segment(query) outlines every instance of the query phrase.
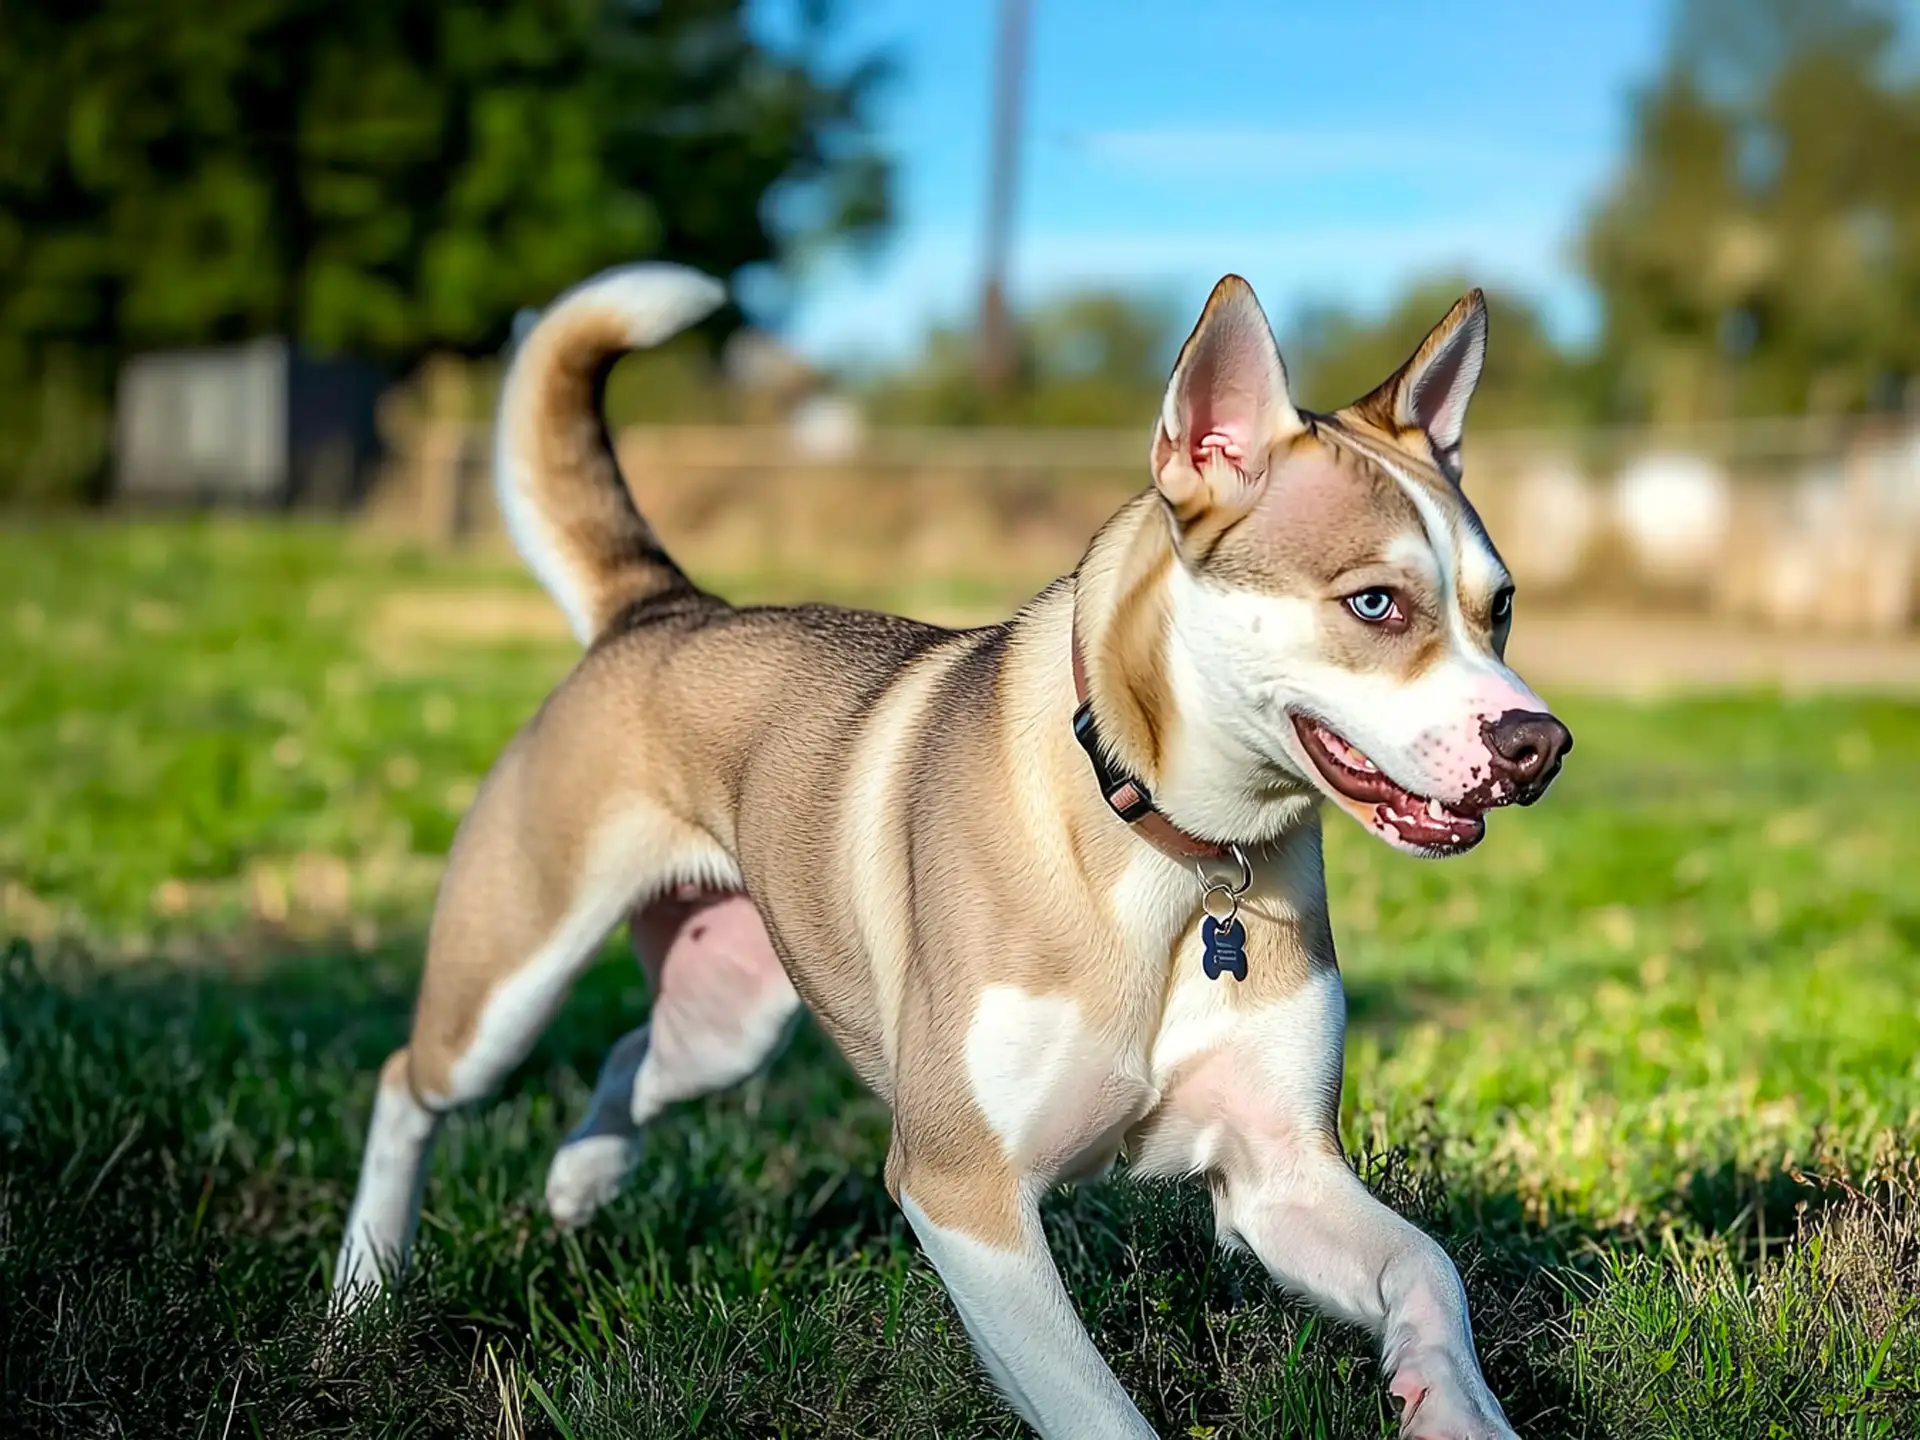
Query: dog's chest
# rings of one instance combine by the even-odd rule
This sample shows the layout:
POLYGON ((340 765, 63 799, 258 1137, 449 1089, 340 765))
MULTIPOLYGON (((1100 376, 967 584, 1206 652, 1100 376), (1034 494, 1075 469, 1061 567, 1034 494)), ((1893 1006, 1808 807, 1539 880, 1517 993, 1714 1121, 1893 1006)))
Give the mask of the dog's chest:
POLYGON ((1331 956, 1316 962, 1302 934, 1300 914, 1319 911, 1296 892, 1312 892, 1318 864, 1301 869, 1291 846, 1265 858, 1257 873, 1259 909, 1248 909, 1239 972, 1208 965, 1194 873, 1147 852, 1121 875, 1110 894, 1111 932, 1087 937, 1087 951, 1114 957, 1110 970, 1089 966, 1073 989, 1005 981, 984 986, 974 997, 963 1046, 965 1087, 1006 1156, 1022 1174, 1047 1180, 1075 1178, 1103 1170, 1162 1114, 1185 1114, 1189 1131, 1226 1114, 1235 1126, 1265 1124, 1264 1111, 1285 1110, 1306 1123, 1319 1123, 1326 1093, 1337 1097, 1343 1009, 1331 956))
POLYGON ((1174 1175, 1207 1171, 1244 1143, 1321 1143, 1336 1132, 1345 1008, 1337 970, 1316 966, 1282 998, 1266 1000, 1247 995, 1233 979, 1207 979, 1197 968, 1176 983, 1157 1028, 1140 1035, 1091 1025, 1080 999, 1060 994, 1031 994, 1008 985, 985 990, 975 1009, 965 1048, 965 1079, 971 1098, 1018 1172, 1050 1183, 1103 1172, 1124 1149, 1137 1173, 1174 1175))
POLYGON ((1283 995, 1257 996, 1240 991, 1237 982, 1194 975, 1177 981, 1152 1048, 1148 1070, 1155 1098, 1152 1108, 1125 1138, 1130 1167, 1149 1176, 1200 1173, 1216 1168, 1234 1148, 1252 1144, 1322 1143, 1336 1135, 1343 1052, 1344 999, 1337 969, 1329 964, 1312 966, 1283 995))

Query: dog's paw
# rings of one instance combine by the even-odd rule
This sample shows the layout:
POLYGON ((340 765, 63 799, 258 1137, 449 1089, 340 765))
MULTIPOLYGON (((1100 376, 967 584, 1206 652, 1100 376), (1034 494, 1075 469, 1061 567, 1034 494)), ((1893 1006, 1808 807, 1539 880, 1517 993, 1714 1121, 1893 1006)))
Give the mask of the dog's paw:
POLYGON ((1401 1358, 1389 1389, 1403 1404, 1401 1440, 1519 1440, 1473 1362, 1439 1351, 1422 1351, 1401 1358))
POLYGON ((585 1224, 602 1206, 615 1197, 637 1161, 638 1143, 631 1138, 602 1134, 567 1143, 555 1154, 546 1183, 545 1199, 549 1213, 561 1230, 574 1230, 585 1224))

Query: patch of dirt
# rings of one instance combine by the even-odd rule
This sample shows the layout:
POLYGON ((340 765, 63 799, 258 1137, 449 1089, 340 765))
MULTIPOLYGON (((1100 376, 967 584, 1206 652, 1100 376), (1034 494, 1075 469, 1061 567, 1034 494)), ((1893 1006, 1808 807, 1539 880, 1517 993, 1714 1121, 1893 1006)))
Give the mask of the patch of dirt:
POLYGON ((572 632, 557 604, 544 593, 496 588, 475 588, 456 590, 399 591, 382 598, 365 626, 363 638, 369 658, 384 671, 402 674, 433 670, 444 647, 477 647, 521 643, 564 646, 573 644, 572 632))
POLYGON ((515 641, 567 641, 572 634, 558 605, 543 593, 496 589, 475 589, 452 591, 399 592, 384 599, 376 618, 377 628, 404 636, 485 644, 515 641))
POLYGON ((1562 688, 1637 696, 1776 686, 1789 695, 1836 690, 1863 690, 1906 695, 1920 694, 1920 634, 1851 635, 1755 630, 1702 616, 1598 611, 1528 613, 1517 618, 1508 658, 1529 682, 1542 689, 1562 688))

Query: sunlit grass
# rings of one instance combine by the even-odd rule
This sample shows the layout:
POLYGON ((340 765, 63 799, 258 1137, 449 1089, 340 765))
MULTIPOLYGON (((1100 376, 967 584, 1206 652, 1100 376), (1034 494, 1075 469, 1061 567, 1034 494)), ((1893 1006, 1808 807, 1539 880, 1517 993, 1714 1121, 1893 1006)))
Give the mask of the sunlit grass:
MULTIPOLYGON (((961 1333, 879 1183, 887 1119, 812 1034, 761 1082, 663 1121, 636 1186, 575 1243, 558 1240, 537 1207, 545 1161, 581 1106, 602 1049, 645 1010, 638 973, 616 958, 592 974, 503 1102, 450 1128, 429 1191, 421 1283, 314 1368, 324 1276, 350 1191, 374 1065, 404 1031, 419 940, 446 843, 487 764, 573 658, 551 608, 509 562, 436 560, 313 527, 64 526, 0 535, 0 929, 25 937, 0 978, 0 1432, 63 1434, 274 1434, 495 1434, 505 1402, 531 1432, 596 1436, 1017 1434, 975 1378, 961 1333)), ((1547 803, 1500 817, 1478 854, 1441 866, 1399 859, 1344 824, 1329 833, 1329 880, 1353 1020, 1344 1128, 1379 1187, 1434 1228, 1467 1269, 1490 1377, 1526 1436, 1920 1435, 1920 1259, 1912 1165, 1920 1122, 1920 712, 1896 701, 1733 699, 1643 705, 1565 696, 1579 748, 1547 803), (1809 1177, 1847 1173, 1859 1194, 1809 1177)), ((1103 1348, 1164 1434, 1380 1436, 1393 1424, 1363 1337, 1308 1317, 1213 1247, 1202 1194, 1119 1183, 1063 1195, 1049 1215, 1064 1270, 1103 1348)), ((722 587, 746 599, 806 593, 921 609, 978 609, 1014 599, 992 586, 834 596, 832 584, 763 577, 722 587)))

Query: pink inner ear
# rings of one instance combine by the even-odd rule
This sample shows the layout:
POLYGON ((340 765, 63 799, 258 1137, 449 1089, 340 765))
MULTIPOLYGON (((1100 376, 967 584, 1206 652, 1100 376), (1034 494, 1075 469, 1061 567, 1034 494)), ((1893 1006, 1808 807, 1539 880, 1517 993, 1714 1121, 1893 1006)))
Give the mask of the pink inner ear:
POLYGON ((1245 452, 1242 442, 1230 433, 1216 429, 1209 431, 1194 442, 1191 457, 1196 465, 1204 464, 1208 460, 1210 451, 1231 460, 1243 459, 1245 452))
POLYGON ((1165 398, 1152 456, 1156 484, 1179 505, 1230 500, 1238 505, 1256 493, 1270 462, 1270 447, 1299 423, 1287 395, 1285 371, 1265 318, 1245 283, 1229 277, 1217 287, 1181 356, 1165 398))
POLYGON ((1216 456, 1239 462, 1253 446, 1253 438, 1261 418, 1261 403, 1247 387, 1245 377, 1234 373, 1259 366, 1259 358, 1241 353, 1243 347, 1227 346, 1208 349, 1188 373, 1182 394, 1184 429, 1189 438, 1189 459, 1198 467, 1216 456))
POLYGON ((1192 357, 1180 383, 1179 408, 1190 461, 1198 468, 1214 457, 1240 462, 1253 452, 1262 431, 1271 429, 1275 418, 1272 412, 1281 384, 1277 361, 1263 321, 1230 313, 1220 317, 1192 357))

